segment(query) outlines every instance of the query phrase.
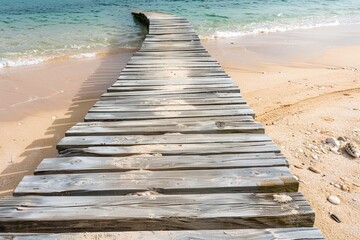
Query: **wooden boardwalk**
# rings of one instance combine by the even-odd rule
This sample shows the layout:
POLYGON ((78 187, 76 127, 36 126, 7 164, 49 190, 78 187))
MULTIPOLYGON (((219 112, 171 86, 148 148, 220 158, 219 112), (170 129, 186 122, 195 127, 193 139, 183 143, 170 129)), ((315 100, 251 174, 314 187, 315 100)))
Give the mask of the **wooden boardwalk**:
POLYGON ((277 145, 265 134, 262 126, 253 119, 254 113, 242 97, 238 87, 203 47, 187 19, 163 13, 149 12, 136 12, 135 17, 148 26, 149 32, 141 48, 131 59, 117 80, 89 111, 84 121, 72 127, 58 144, 59 155, 55 158, 43 159, 33 176, 26 176, 15 189, 14 196, 0 199, 0 238, 27 239, 31 233, 33 239, 84 238, 146 239, 323 239, 319 229, 313 228, 314 212, 302 194, 298 192, 298 182, 289 171, 287 162, 277 145))

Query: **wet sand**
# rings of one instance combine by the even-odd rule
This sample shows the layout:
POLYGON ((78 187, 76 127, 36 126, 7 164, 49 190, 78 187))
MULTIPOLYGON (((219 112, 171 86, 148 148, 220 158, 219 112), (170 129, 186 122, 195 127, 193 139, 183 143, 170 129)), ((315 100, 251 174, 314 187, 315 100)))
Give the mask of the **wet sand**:
MULTIPOLYGON (((328 137, 343 137, 360 145, 360 53, 359 26, 346 28, 335 27, 267 34, 230 39, 203 40, 203 44, 220 63, 228 74, 239 84, 242 94, 257 114, 257 120, 265 125, 266 131, 281 148, 289 161, 292 172, 300 179, 300 191, 304 193, 316 212, 316 226, 320 228, 328 239, 357 239, 360 234, 360 159, 354 159, 340 150, 339 155, 327 150, 324 140, 328 137), (331 194, 336 195, 341 199, 341 205, 333 205, 325 199, 331 194), (343 222, 337 223, 329 217, 329 212, 334 213, 343 222), (310 165, 320 170, 319 174, 307 170, 310 165)), ((77 122, 82 120, 87 111, 99 97, 115 80, 134 50, 128 50, 100 58, 75 60, 4 69, 0 70, 1 93, 0 110, 0 163, 0 195, 10 195, 23 176, 32 172, 44 157, 52 157, 56 155, 55 145, 63 137, 66 130, 77 122)))

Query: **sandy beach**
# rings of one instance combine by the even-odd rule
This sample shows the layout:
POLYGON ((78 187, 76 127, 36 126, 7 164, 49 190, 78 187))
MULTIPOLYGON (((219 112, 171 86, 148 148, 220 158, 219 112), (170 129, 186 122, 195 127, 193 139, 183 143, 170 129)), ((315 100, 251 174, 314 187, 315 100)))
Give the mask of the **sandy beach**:
POLYGON ((66 130, 77 122, 83 121, 84 116, 89 109, 100 96, 116 79, 135 49, 124 49, 123 51, 96 58, 78 59, 28 66, 0 69, 1 94, 0 109, 0 157, 1 161, 0 170, 0 196, 10 195, 24 175, 31 174, 43 158, 57 156, 55 145, 63 137, 66 130))
MULTIPOLYGON (((239 84, 242 94, 256 113, 257 119, 265 125, 266 132, 276 143, 280 145, 290 164, 292 172, 300 179, 300 191, 303 192, 316 212, 316 221, 315 226, 320 228, 327 239, 360 239, 360 160, 351 157, 342 151, 335 153, 328 150, 324 142, 327 137, 343 137, 360 145, 360 55, 359 26, 346 28, 333 27, 249 36, 238 38, 203 40, 204 45, 213 57, 217 59, 228 74, 239 84), (337 195, 341 201, 340 205, 333 205, 326 200, 329 195, 337 195), (340 219, 340 224, 330 218, 330 211, 340 219), (319 174, 308 170, 310 166, 318 168, 319 174)), ((0 69, 1 94, 0 109, 0 157, 1 161, 0 196, 10 195, 23 176, 31 173, 43 158, 56 156, 55 146, 69 127, 82 120, 88 110, 99 97, 115 80, 135 49, 130 49, 100 57, 87 59, 78 59, 27 66, 0 69)))
POLYGON ((290 164, 291 171, 300 179, 300 190, 307 198, 316 213, 316 219, 315 226, 320 228, 327 239, 360 239, 360 158, 354 159, 341 149, 338 154, 327 150, 325 142, 326 138, 332 137, 336 138, 341 137, 360 145, 360 57, 360 42, 356 37, 360 26, 352 26, 351 28, 337 27, 332 27, 248 37, 204 42, 207 49, 217 59, 228 74, 239 84, 242 94, 256 113, 256 119, 264 125, 267 133, 282 149, 290 164), (327 201, 328 195, 337 195, 341 201, 340 205, 334 205, 327 201), (342 222, 340 224, 330 218, 330 213, 335 214, 342 222), (310 166, 315 167, 319 173, 308 170, 310 166))

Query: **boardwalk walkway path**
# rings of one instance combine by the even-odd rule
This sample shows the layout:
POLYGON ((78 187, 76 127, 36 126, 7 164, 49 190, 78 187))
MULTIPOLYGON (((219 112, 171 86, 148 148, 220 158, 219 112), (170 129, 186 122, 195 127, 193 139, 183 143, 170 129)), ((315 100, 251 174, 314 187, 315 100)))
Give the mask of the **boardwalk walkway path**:
POLYGON ((88 238, 105 237, 121 238, 162 239, 192 238, 207 239, 322 239, 321 232, 313 227, 315 214, 302 194, 298 192, 298 182, 289 171, 287 162, 276 144, 265 134, 262 126, 253 119, 254 113, 242 97, 238 87, 203 47, 191 26, 186 19, 163 13, 149 12, 136 12, 135 16, 148 26, 149 32, 141 48, 131 59, 117 80, 89 111, 84 122, 80 122, 67 131, 66 136, 58 144, 59 155, 55 158, 43 159, 33 176, 26 176, 15 189, 14 196, 0 199, 0 227, 3 237, 13 235, 26 238, 32 232, 39 239, 57 238, 61 236, 77 238, 84 235, 88 238), (94 232, 84 234, 75 232, 94 232))

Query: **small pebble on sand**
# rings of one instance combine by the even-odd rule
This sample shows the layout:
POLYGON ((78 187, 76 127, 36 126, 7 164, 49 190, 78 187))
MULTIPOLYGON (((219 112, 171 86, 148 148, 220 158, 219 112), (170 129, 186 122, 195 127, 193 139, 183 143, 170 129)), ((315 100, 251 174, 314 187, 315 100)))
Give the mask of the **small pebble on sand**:
POLYGON ((339 136, 337 140, 345 142, 346 140, 346 138, 342 136, 340 136, 340 138, 339 136))
POLYGON ((329 202, 335 205, 339 205, 341 202, 339 198, 338 197, 334 195, 330 195, 327 199, 329 202))
POLYGON ((321 171, 315 167, 311 166, 307 169, 315 173, 319 173, 317 174, 321 173, 321 171))
POLYGON ((338 147, 334 146, 335 147, 330 148, 330 151, 334 153, 335 154, 339 154, 338 149, 339 151, 338 147))
POLYGON ((294 167, 299 169, 303 169, 303 166, 302 165, 294 164, 294 167))

